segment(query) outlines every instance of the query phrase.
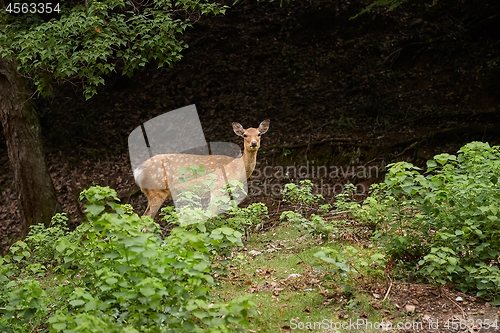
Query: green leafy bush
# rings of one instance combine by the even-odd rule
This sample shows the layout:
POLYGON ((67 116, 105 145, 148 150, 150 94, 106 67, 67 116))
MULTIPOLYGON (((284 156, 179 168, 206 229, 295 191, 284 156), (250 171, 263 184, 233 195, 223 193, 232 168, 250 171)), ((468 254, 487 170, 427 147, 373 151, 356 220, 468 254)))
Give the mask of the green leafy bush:
MULTIPOLYGON (((186 191, 180 194, 175 202, 181 207, 177 210, 172 206, 168 206, 162 209, 162 219, 172 225, 178 225, 188 229, 196 229, 200 232, 206 232, 211 233, 212 241, 212 246, 207 244, 212 251, 217 251, 217 247, 220 249, 235 244, 241 246, 241 237, 248 227, 258 225, 262 222, 263 217, 268 217, 268 208, 262 203, 253 203, 245 208, 241 208, 237 205, 240 200, 239 195, 246 195, 244 185, 238 181, 230 181, 225 188, 220 189, 220 197, 212 198, 205 210, 202 204, 203 187, 195 184, 189 188, 193 191, 186 191), (226 213, 220 214, 215 214, 214 211, 223 211, 226 213)), ((211 189, 218 184, 211 179, 208 179, 202 182, 211 189)))
MULTIPOLYGON (((181 225, 174 227, 168 237, 161 239, 158 227, 152 219, 140 217, 130 212, 130 207, 116 203, 117 198, 115 190, 96 186, 82 192, 81 198, 87 200, 85 205, 87 221, 83 223, 73 232, 67 232, 63 218, 58 217, 59 225, 54 225, 52 231, 33 229, 27 243, 19 242, 10 248, 11 254, 1 259, 0 281, 6 282, 0 289, 0 331, 6 331, 10 327, 16 327, 16 332, 30 332, 35 329, 43 329, 53 332, 227 332, 236 330, 254 310, 252 301, 246 296, 224 303, 212 303, 209 291, 214 282, 211 273, 212 263, 208 243, 213 247, 221 241, 211 233, 201 231, 197 228, 186 228, 181 225), (36 249, 47 250, 51 245, 54 252, 49 261, 37 254, 44 263, 50 263, 52 272, 60 282, 49 291, 42 289, 43 278, 38 279, 31 277, 26 264, 32 261, 31 250, 36 249), (42 243, 50 239, 52 245, 42 243)), ((227 236, 225 240, 233 245, 241 243, 241 236, 226 228, 222 233, 227 236)))
POLYGON ((472 142, 461 148, 457 155, 444 154, 436 155, 433 160, 427 161, 427 172, 422 174, 419 168, 405 162, 401 162, 390 165, 384 183, 374 187, 371 195, 357 213, 368 221, 377 225, 376 238, 386 247, 386 251, 395 259, 412 267, 418 267, 418 275, 441 284, 449 281, 458 285, 463 292, 474 291, 479 296, 500 304, 500 277, 499 273, 500 239, 499 219, 500 215, 500 147, 490 147, 488 143, 472 142))
POLYGON ((284 211, 280 216, 280 221, 287 221, 300 228, 304 229, 308 232, 313 235, 317 235, 321 236, 323 242, 327 242, 331 233, 337 230, 336 225, 330 222, 325 221, 320 215, 312 214, 308 219, 298 212, 290 211, 284 211))
POLYGON ((356 189, 355 185, 351 183, 344 185, 343 192, 336 195, 335 200, 336 211, 356 211, 361 205, 353 200, 356 189))
POLYGON ((226 213, 215 218, 212 222, 214 226, 227 226, 232 228, 236 230, 242 231, 246 227, 255 226, 263 222, 263 218, 268 216, 268 209, 266 205, 262 203, 253 203, 244 208, 240 208, 236 206, 226 213))
MULTIPOLYGON (((295 211, 284 211, 280 216, 280 221, 286 221, 290 222, 294 225, 304 229, 313 235, 320 235, 323 241, 327 241, 331 233, 336 230, 335 225, 326 221, 319 215, 313 213, 306 217, 305 212, 311 210, 311 205, 315 205, 325 198, 320 194, 313 195, 313 183, 309 180, 303 180, 298 183, 300 184, 290 183, 285 185, 281 193, 283 197, 283 201, 291 203, 295 206, 295 211)), ((332 206, 325 204, 320 206, 319 211, 326 211, 332 206)))
POLYGON ((360 252, 354 246, 345 246, 341 248, 331 246, 323 249, 315 253, 313 256, 328 264, 327 266, 317 264, 316 269, 327 271, 334 281, 344 288, 344 292, 348 292, 353 289, 360 281, 366 284, 373 283, 373 278, 383 278, 386 261, 386 257, 380 253, 374 253, 369 255, 360 255, 360 252))
POLYGON ((52 217, 50 227, 47 228, 41 224, 32 225, 25 240, 28 247, 33 250, 31 252, 32 260, 36 262, 44 263, 52 262, 55 258, 54 256, 56 252, 54 246, 58 239, 67 234, 69 230, 67 224, 68 219, 65 213, 58 213, 52 217))
POLYGON ((313 189, 313 184, 311 180, 300 180, 299 184, 291 183, 286 184, 281 192, 283 197, 283 201, 291 203, 295 205, 308 205, 317 204, 321 200, 325 198, 320 194, 312 195, 313 189))

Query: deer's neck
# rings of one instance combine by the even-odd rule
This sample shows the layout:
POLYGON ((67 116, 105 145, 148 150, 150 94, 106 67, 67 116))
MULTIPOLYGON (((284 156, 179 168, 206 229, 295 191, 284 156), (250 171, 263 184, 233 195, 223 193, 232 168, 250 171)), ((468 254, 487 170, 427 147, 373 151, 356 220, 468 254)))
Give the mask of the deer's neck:
POLYGON ((251 151, 249 151, 245 149, 243 154, 242 157, 246 172, 246 178, 248 179, 254 171, 256 164, 257 150, 251 151))

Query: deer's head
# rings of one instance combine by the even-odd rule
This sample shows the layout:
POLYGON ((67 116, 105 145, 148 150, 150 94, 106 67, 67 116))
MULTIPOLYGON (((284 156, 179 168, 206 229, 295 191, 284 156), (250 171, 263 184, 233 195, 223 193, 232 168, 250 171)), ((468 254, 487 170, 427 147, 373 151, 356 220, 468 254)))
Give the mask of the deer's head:
POLYGON ((240 123, 234 122, 232 124, 233 129, 236 134, 244 139, 244 147, 245 151, 257 151, 260 147, 261 135, 265 134, 269 130, 270 120, 268 119, 261 122, 258 128, 252 128, 244 129, 240 123))

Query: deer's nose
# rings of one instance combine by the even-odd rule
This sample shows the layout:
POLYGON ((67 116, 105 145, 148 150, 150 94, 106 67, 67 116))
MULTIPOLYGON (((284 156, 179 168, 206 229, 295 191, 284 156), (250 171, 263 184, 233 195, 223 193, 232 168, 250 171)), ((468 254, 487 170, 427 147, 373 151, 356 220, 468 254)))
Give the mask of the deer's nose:
POLYGON ((252 149, 253 148, 257 147, 257 143, 258 145, 257 141, 252 141, 251 144, 252 149))

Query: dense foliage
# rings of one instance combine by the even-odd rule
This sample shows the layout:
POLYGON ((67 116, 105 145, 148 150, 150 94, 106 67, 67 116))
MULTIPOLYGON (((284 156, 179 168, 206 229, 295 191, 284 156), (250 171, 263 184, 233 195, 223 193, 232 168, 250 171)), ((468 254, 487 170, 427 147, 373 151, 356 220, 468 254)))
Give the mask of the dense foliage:
POLYGON ((71 233, 66 230, 66 216, 58 214, 54 218, 52 227, 47 229, 34 226, 25 241, 19 241, 10 248, 10 254, 0 259, 0 331, 5 332, 26 332, 39 331, 62 332, 227 332, 236 330, 238 325, 245 324, 247 316, 252 313, 253 304, 247 296, 223 303, 212 303, 208 293, 214 282, 211 274, 212 256, 225 247, 241 243, 241 234, 227 228, 214 228, 208 232, 194 214, 172 229, 170 235, 163 240, 160 236, 158 225, 148 218, 144 219, 133 213, 130 206, 116 203, 116 192, 108 188, 93 187, 80 194, 86 203, 87 220, 71 233))
MULTIPOLYGON (((258 225, 267 214, 267 207, 259 202, 242 209, 227 201, 227 214, 215 217, 211 211, 188 207, 177 215, 170 206, 163 210, 164 218, 173 228, 165 239, 160 238, 159 226, 150 219, 136 216, 129 205, 116 204, 116 193, 109 188, 93 187, 80 194, 85 201, 87 220, 71 233, 66 226, 67 218, 62 213, 54 216, 51 227, 33 226, 28 237, 12 246, 8 255, 0 258, 0 329, 4 332, 153 332, 225 332, 238 330, 254 312, 254 303, 246 296, 222 303, 213 302, 209 292, 214 284, 213 272, 223 272, 224 259, 231 259, 233 248, 242 244, 241 238, 248 227, 258 225)), ((361 204, 356 203, 350 193, 355 187, 347 185, 347 192, 337 196, 336 207, 321 203, 322 197, 313 193, 311 181, 287 184, 282 192, 291 209, 281 213, 280 220, 321 241, 324 247, 315 253, 314 267, 325 272, 323 283, 327 283, 327 277, 348 294, 360 285, 368 286, 376 279, 385 279, 387 274, 396 275, 395 264, 404 277, 413 273, 424 280, 439 284, 450 282, 465 292, 473 293, 497 305, 500 300, 500 274, 499 270, 500 242, 498 223, 500 216, 500 147, 490 147, 487 143, 473 142, 460 149, 457 155, 441 154, 428 161, 426 173, 405 161, 390 165, 384 182, 373 186, 371 195, 361 204), (341 241, 339 235, 346 234, 347 221, 331 217, 348 212, 372 234, 372 246, 365 248, 341 241)))
POLYGON ((89 98, 96 93, 96 87, 104 83, 104 76, 112 71, 131 76, 133 71, 151 61, 156 61, 158 66, 170 65, 181 58, 181 51, 188 46, 177 37, 200 15, 224 13, 225 7, 218 4, 205 1, 182 0, 173 2, 160 0, 138 2, 133 0, 75 1, 60 1, 59 13, 52 12, 48 17, 46 13, 10 13, 5 10, 0 10, 0 56, 16 62, 20 72, 32 78, 39 91, 44 94, 49 91, 50 83, 53 79, 60 80, 70 79, 83 84, 85 96, 89 98))
POLYGON ((398 263, 426 279, 441 284, 449 282, 456 284, 463 292, 472 292, 497 304, 500 304, 500 274, 498 257, 500 257, 500 233, 498 225, 500 217, 500 146, 490 147, 488 143, 472 142, 461 148, 457 155, 444 154, 436 155, 433 160, 427 161, 427 172, 422 174, 420 169, 409 163, 401 162, 391 164, 384 182, 373 187, 374 192, 354 214, 358 218, 365 220, 376 226, 375 239, 380 242, 386 252, 398 263))

